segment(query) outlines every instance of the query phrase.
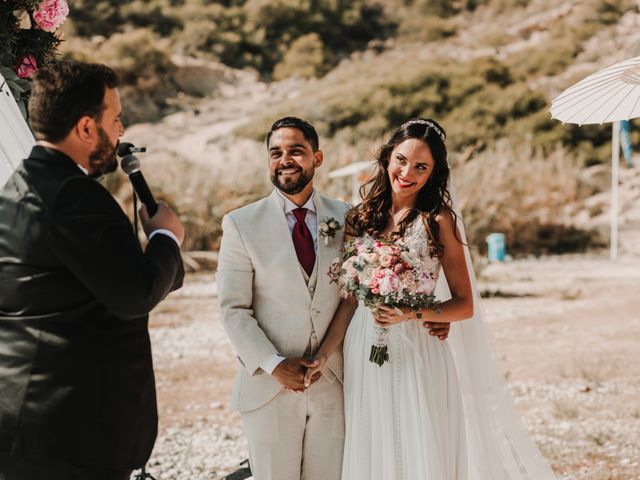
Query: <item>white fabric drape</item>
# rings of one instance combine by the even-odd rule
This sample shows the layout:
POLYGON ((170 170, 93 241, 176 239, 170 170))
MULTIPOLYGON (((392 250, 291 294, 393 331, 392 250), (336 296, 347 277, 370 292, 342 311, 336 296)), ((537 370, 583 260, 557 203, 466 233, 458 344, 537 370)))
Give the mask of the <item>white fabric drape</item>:
POLYGON ((22 159, 26 158, 35 142, 35 140, 22 115, 8 86, 5 82, 4 78, 0 74, 0 188, 4 185, 9 177, 22 159))
MULTIPOLYGON (((468 248, 465 246, 465 256, 474 294, 474 315, 472 319, 453 323, 448 341, 454 358, 459 381, 465 415, 469 479, 498 480, 549 480, 557 478, 530 438, 521 420, 489 339, 480 303, 480 297, 468 248)), ((445 276, 441 272, 435 292, 436 297, 442 301, 451 297, 445 276)), ((455 203, 455 191, 450 183, 450 188, 456 213, 460 215, 455 203)), ((467 243, 464 228, 460 220, 458 224, 464 242, 467 243)))

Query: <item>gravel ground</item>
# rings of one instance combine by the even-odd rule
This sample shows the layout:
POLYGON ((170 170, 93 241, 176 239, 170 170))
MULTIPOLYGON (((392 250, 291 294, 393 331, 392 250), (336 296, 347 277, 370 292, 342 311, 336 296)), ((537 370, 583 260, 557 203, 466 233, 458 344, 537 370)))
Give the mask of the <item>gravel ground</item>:
MULTIPOLYGON (((624 259, 614 264, 602 257, 556 257, 491 265, 484 269, 480 286, 487 296, 483 303, 498 354, 527 427, 560 478, 593 480, 640 479, 640 348, 640 315, 637 308, 640 279, 640 259, 624 259)), ((248 454, 238 414, 227 409, 237 361, 219 322, 213 274, 190 275, 182 290, 171 295, 152 315, 152 332, 160 413, 160 434, 148 470, 159 480, 218 480, 233 470, 248 454)))

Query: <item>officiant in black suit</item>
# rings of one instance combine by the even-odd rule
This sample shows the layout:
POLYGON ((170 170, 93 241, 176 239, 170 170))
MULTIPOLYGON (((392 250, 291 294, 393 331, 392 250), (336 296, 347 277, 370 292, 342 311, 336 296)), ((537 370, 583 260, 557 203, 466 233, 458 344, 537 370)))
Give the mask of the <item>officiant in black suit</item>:
POLYGON ((185 232, 177 216, 163 203, 151 219, 143 208, 140 220, 150 241, 143 251, 123 210, 96 178, 117 168, 115 152, 124 128, 120 119, 121 108, 115 72, 102 65, 61 62, 39 72, 33 82, 29 107, 30 123, 38 143, 0 191, 0 480, 128 480, 132 470, 143 466, 150 455, 157 433, 156 397, 148 325, 148 313, 171 291, 180 287, 184 276, 179 247, 185 232))

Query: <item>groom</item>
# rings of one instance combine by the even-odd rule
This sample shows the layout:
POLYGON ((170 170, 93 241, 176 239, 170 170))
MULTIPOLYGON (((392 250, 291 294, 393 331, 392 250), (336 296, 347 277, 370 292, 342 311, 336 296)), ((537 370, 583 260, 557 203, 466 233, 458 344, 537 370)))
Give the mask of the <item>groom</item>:
POLYGON ((344 218, 347 208, 345 203, 322 196, 313 189, 314 171, 322 165, 323 156, 314 127, 306 121, 291 116, 275 121, 267 137, 269 173, 275 188, 272 194, 257 202, 234 211, 225 216, 222 223, 224 233, 219 255, 218 292, 223 324, 241 363, 232 396, 232 408, 239 410, 249 443, 251 469, 256 480, 335 480, 340 479, 344 436, 342 377, 342 354, 338 351, 328 360, 326 368, 306 390, 304 384, 304 373, 324 336, 340 300, 337 285, 329 283, 328 272, 331 261, 339 255, 344 240, 344 218), (341 225, 333 235, 319 236, 319 225, 326 219, 336 220, 341 225))

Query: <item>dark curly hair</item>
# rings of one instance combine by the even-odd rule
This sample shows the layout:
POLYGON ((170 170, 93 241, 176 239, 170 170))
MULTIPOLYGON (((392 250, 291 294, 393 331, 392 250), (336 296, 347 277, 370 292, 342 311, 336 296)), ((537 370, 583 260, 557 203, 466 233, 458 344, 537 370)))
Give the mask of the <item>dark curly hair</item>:
MULTIPOLYGON (((404 123, 396 130, 386 144, 382 145, 378 151, 376 171, 372 177, 360 187, 360 195, 363 201, 348 211, 346 218, 346 233, 352 236, 360 236, 365 233, 380 238, 388 223, 392 202, 392 189, 388 174, 390 156, 395 147, 407 139, 420 139, 428 145, 435 163, 433 171, 426 184, 419 192, 415 207, 404 216, 399 224, 390 235, 393 240, 403 236, 407 227, 419 216, 421 216, 430 240, 429 250, 431 257, 440 256, 445 252, 439 236, 440 229, 435 217, 442 212, 452 215, 455 224, 457 216, 453 210, 448 185, 450 171, 448 163, 444 129, 433 119, 415 118, 404 123)), ((456 238, 461 241, 456 231, 456 238)))

